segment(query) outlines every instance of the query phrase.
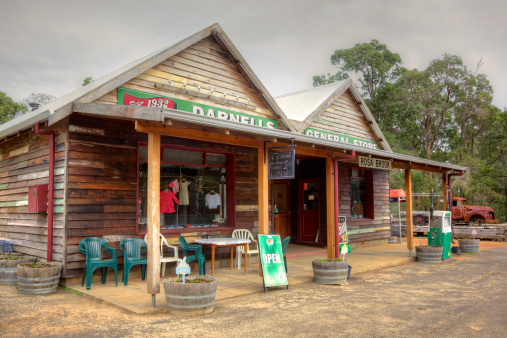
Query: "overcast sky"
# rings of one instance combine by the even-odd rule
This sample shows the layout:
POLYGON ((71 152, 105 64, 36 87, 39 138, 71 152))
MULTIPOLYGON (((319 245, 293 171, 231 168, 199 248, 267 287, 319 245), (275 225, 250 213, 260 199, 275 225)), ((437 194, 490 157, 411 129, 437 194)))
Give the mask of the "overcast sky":
POLYGON ((270 93, 274 96, 311 87, 313 75, 336 72, 330 64, 330 57, 334 50, 352 47, 356 44, 376 39, 400 55, 406 68, 424 70, 431 60, 448 53, 461 56, 469 68, 474 69, 480 57, 484 62, 479 72, 486 74, 495 91, 494 104, 501 108, 507 107, 507 16, 507 1, 463 0, 377 1, 369 0, 239 1, 198 1, 186 0, 172 1, 130 0, 72 1, 0 0, 0 89, 17 102, 33 93, 47 93, 60 97, 80 87, 84 78, 90 76, 97 79, 134 60, 181 40, 214 23, 219 23, 270 93))

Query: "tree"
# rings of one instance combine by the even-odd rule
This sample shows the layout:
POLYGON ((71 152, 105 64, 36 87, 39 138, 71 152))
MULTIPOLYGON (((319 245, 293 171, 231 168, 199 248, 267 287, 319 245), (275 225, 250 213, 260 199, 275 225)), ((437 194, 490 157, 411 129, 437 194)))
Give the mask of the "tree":
POLYGON ((338 72, 334 75, 317 75, 313 77, 313 85, 317 86, 342 80, 347 78, 352 74, 356 75, 361 86, 365 97, 370 99, 374 99, 378 89, 387 83, 393 82, 402 74, 404 70, 401 66, 402 62, 401 57, 397 54, 390 51, 384 44, 380 44, 378 40, 373 39, 368 43, 356 44, 353 48, 336 50, 331 57, 331 63, 338 68, 338 72))
POLYGON ((14 118, 17 114, 26 112, 27 108, 23 105, 15 102, 3 92, 0 92, 0 125, 14 118))
POLYGON ((95 81, 93 79, 92 77, 86 77, 83 81, 82 87, 83 86, 85 86, 95 81))
POLYGON ((57 99, 57 97, 53 95, 44 93, 31 93, 28 97, 23 99, 21 102, 27 109, 29 111, 31 111, 30 103, 37 103, 43 106, 57 99))

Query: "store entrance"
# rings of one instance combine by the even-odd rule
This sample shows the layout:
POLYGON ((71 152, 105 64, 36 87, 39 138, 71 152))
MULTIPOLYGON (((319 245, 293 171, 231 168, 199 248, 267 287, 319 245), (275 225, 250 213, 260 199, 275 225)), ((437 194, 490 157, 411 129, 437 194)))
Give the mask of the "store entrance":
POLYGON ((290 181, 278 181, 272 185, 274 208, 274 229, 276 234, 280 235, 281 239, 291 235, 291 200, 290 185, 290 181))
POLYGON ((311 241, 318 242, 320 211, 320 179, 300 179, 298 182, 298 208, 299 212, 298 219, 299 217, 298 236, 298 240, 304 242, 309 242, 311 241))

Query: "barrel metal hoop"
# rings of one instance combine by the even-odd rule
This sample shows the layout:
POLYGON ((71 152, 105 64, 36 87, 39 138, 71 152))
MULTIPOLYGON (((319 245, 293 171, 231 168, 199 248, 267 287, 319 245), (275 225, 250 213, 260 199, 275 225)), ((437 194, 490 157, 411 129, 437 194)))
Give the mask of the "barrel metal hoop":
POLYGON ((167 306, 171 308, 175 308, 180 310, 184 309, 203 308, 211 306, 213 306, 215 302, 214 298, 213 301, 205 304, 193 305, 187 305, 175 304, 167 303, 167 306))
POLYGON ((195 299, 211 297, 215 297, 216 293, 216 292, 213 293, 204 295, 196 296, 186 296, 170 294, 167 295, 168 297, 180 299, 195 299))

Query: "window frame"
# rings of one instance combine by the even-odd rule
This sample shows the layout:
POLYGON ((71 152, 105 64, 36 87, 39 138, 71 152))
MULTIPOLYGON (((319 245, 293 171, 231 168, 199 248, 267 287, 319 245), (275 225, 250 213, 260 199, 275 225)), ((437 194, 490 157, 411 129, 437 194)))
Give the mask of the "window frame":
POLYGON ((349 175, 349 186, 351 190, 350 195, 352 197, 352 184, 351 179, 360 179, 365 180, 366 184, 366 206, 365 204, 366 213, 365 217, 361 218, 352 218, 352 198, 351 199, 350 204, 351 221, 372 220, 374 219, 374 202, 373 179, 373 169, 366 168, 362 167, 352 166, 351 165, 349 175), (359 176, 353 176, 353 170, 359 170, 359 176), (362 177, 362 172, 366 172, 366 177, 362 177))
MULTIPOLYGON (((194 232, 211 232, 227 230, 234 230, 236 227, 236 198, 235 175, 235 154, 231 152, 216 150, 212 149, 196 148, 178 145, 165 144, 161 144, 160 149, 160 164, 182 165, 206 167, 226 168, 226 189, 227 217, 227 226, 195 228, 190 228, 168 229, 160 228, 160 233, 167 234, 176 234, 194 232), (184 162, 166 161, 164 158, 164 149, 171 149, 194 152, 202 153, 203 160, 202 164, 184 162), (226 165, 207 164, 207 154, 217 154, 226 156, 226 165)), ((140 191, 139 180, 139 167, 141 163, 148 163, 148 158, 140 158, 140 147, 148 146, 148 142, 138 141, 137 148, 137 162, 136 173, 137 177, 136 198, 136 235, 145 235, 147 230, 139 230, 139 217, 138 213, 139 207, 139 195, 140 191)))

